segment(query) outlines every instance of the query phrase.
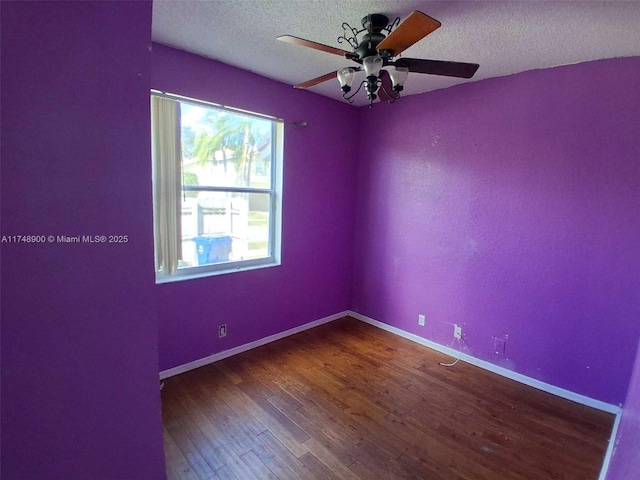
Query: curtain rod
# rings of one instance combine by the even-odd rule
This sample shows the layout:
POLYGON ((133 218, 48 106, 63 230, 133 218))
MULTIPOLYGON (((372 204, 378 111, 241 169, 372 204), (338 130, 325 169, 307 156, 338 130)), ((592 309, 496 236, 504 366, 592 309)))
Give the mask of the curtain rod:
POLYGON ((280 122, 284 122, 284 119, 237 108, 224 105, 213 102, 197 99, 153 89, 150 90, 152 95, 170 99, 175 101, 191 103, 197 105, 212 107, 229 111, 234 113, 256 118, 265 120, 280 122))

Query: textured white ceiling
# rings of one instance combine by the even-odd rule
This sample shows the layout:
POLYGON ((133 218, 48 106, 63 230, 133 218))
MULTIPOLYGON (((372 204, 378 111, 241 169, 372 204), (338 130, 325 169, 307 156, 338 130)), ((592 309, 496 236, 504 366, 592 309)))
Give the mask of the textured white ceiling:
MULTIPOLYGON (((393 19, 398 16, 403 19, 414 10, 420 10, 443 23, 440 28, 404 52, 405 57, 477 63, 481 66, 472 80, 411 73, 402 96, 448 87, 456 84, 512 74, 519 72, 598 59, 640 55, 640 1, 547 1, 461 1, 369 0, 153 0, 153 40, 226 63, 292 85, 356 64, 341 57, 275 40, 277 36, 288 34, 348 50, 348 46, 337 42, 344 21, 359 29, 361 18, 370 13, 382 13, 393 19)), ((313 92, 343 101, 337 79, 311 88, 313 92)), ((362 91, 357 105, 366 104, 362 91)))

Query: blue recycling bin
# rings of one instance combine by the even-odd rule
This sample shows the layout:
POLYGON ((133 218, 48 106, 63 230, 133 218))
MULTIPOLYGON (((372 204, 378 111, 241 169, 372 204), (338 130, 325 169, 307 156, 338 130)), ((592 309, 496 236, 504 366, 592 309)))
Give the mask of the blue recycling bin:
POLYGON ((232 238, 227 235, 204 235, 192 239, 195 243, 198 265, 204 265, 229 261, 229 257, 232 245, 232 238))

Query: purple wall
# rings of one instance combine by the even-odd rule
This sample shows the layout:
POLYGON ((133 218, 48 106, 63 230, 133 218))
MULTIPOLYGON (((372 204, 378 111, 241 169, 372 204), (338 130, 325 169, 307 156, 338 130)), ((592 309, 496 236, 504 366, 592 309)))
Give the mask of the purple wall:
POLYGON ((159 313, 160 369, 164 370, 298 326, 348 309, 353 240, 352 236, 354 193, 358 131, 357 125, 358 111, 352 107, 201 57, 163 46, 154 44, 152 78, 152 88, 283 118, 285 122, 282 266, 155 286, 159 313), (218 340, 217 329, 224 322, 228 327, 227 337, 218 340), (309 125, 305 128, 293 126, 291 121, 306 121, 309 125))
POLYGON ((352 308, 360 313, 443 344, 451 343, 453 328, 442 321, 461 324, 471 354, 548 383, 613 404, 624 401, 640 331, 640 117, 640 57, 601 61, 531 72, 464 85, 362 110, 359 177, 356 213, 352 308), (508 335, 506 355, 495 356, 493 338, 508 335), (427 315, 427 327, 417 327, 418 313, 427 315))
POLYGON ((158 383, 157 332, 154 298, 148 97, 150 77, 151 2, 133 2, 2 2, 2 147, 2 235, 129 235, 128 244, 1 244, 2 348, 2 479, 164 479, 164 466, 158 383))
POLYGON ((640 469, 640 341, 638 347, 638 351, 632 376, 624 407, 621 423, 619 428, 616 448, 614 454, 607 476, 607 480, 637 480, 640 469))

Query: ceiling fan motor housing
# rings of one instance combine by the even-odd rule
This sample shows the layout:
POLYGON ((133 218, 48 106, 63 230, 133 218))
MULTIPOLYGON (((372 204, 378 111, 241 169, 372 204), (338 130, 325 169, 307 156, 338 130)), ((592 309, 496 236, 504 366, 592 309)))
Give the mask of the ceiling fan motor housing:
POLYGON ((388 26, 389 20, 387 16, 380 14, 372 14, 365 16, 362 20, 362 25, 364 29, 371 33, 379 33, 388 26))
POLYGON ((382 34, 365 34, 362 40, 359 44, 355 51, 361 61, 366 57, 379 54, 376 48, 376 46, 386 37, 382 34))
POLYGON ((367 33, 363 37, 355 51, 360 61, 369 56, 378 54, 377 47, 380 42, 387 37, 382 32, 382 30, 388 27, 389 21, 387 16, 380 14, 370 14, 363 18, 362 21, 363 28, 367 30, 367 33))

